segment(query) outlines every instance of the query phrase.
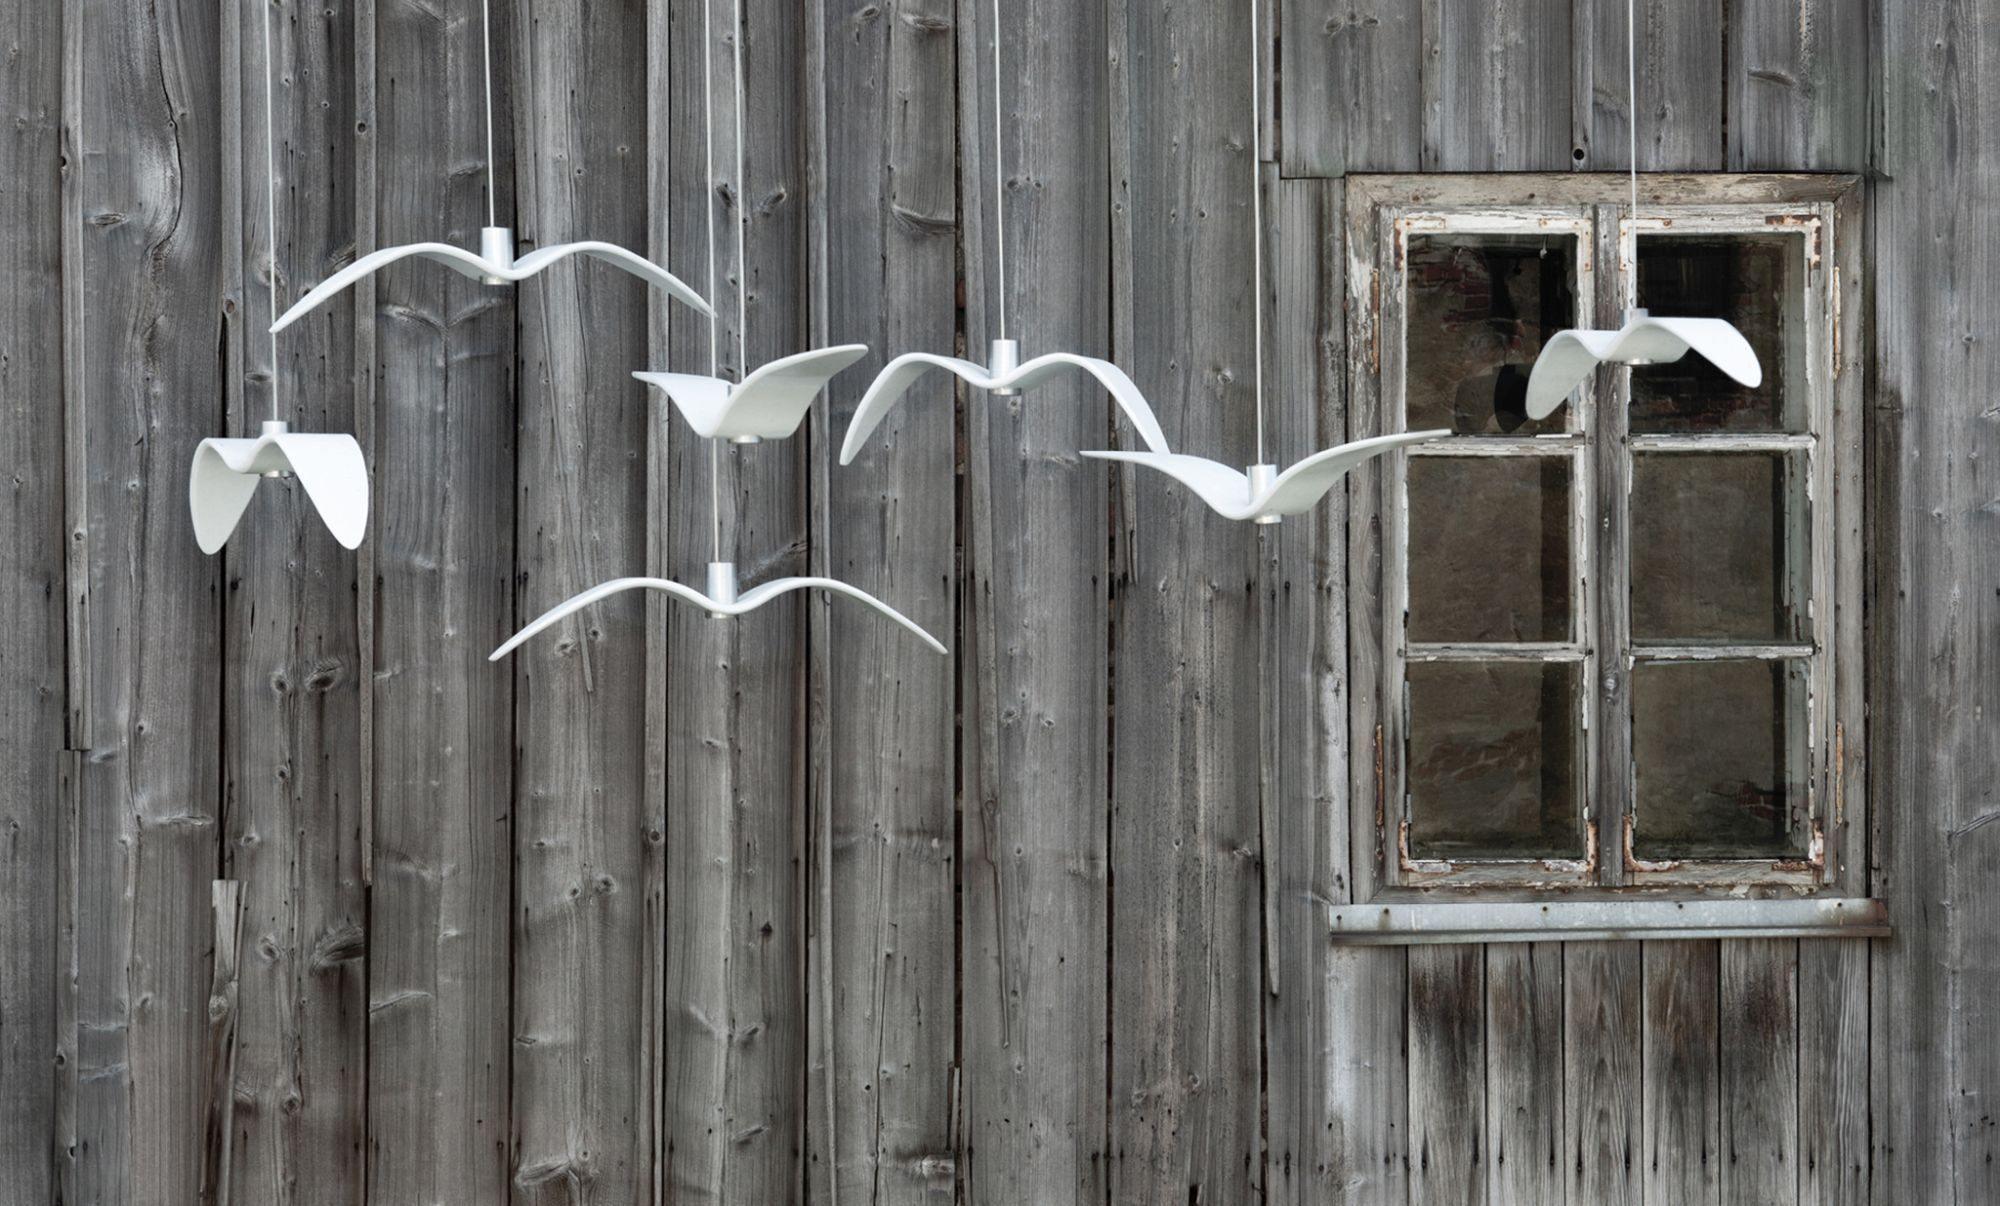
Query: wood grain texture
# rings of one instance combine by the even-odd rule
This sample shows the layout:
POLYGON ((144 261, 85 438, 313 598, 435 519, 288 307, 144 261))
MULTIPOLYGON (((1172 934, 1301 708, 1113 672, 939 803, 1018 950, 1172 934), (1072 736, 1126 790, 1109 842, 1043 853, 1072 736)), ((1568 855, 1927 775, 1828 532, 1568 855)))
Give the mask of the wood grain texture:
MULTIPOLYGON (((1641 171, 1720 170, 1725 160, 1724 0, 1638 0, 1637 54, 1638 162, 1641 171)), ((1574 0, 1571 98, 1575 149, 1571 155, 1577 170, 1625 170, 1632 164, 1628 146, 1632 108, 1627 76, 1627 25, 1625 0, 1574 0)))
POLYGON ((9 619, 0 630, 0 968, 0 1119, 0 1195, 31 1203, 56 1197, 60 1156, 54 1123, 66 1041, 58 998, 62 969, 61 901, 68 886, 51 873, 62 856, 64 811, 61 775, 65 714, 65 613, 63 320, 61 263, 66 222, 59 167, 63 108, 62 7, 45 0, 18 0, 0 7, 0 30, 11 45, 42 47, 40 54, 10 56, 0 63, 0 108, 10 119, 0 138, 0 206, 11 216, 0 239, 0 278, 9 283, 0 297, 0 440, 13 459, 9 488, 0 494, 0 613, 9 619))
POLYGON ((1486 1201, 1490 1144, 1484 1128, 1487 1120, 1485 1026, 1486 1003, 1485 948, 1473 945, 1414 946, 1409 952, 1409 1129, 1411 1149, 1410 1201, 1414 1204, 1482 1203, 1486 1201))
POLYGON ((1746 939, 1721 941, 1718 1018, 1727 1020, 1720 1062, 1723 1153, 1722 1201, 1729 1203, 1791 1202, 1796 1198, 1798 1182, 1798 1054, 1796 960, 1799 941, 1787 939, 1746 939))
POLYGON ((1571 13, 1569 0, 1425 0, 1422 57, 1422 163, 1425 171, 1558 171, 1573 166, 1569 107, 1560 89, 1571 80, 1571 13))
MULTIPOLYGON (((223 554, 228 583, 222 709, 224 754, 223 871, 240 885, 243 947, 235 1031, 230 1193, 277 1202, 352 1203, 361 1193, 367 1051, 360 683, 367 660, 359 642, 355 556, 337 545, 295 479, 265 483, 223 554)), ((248 433, 274 412, 306 432, 352 432, 355 396, 347 381, 308 366, 354 363, 353 324, 328 321, 302 323, 279 338, 274 367, 267 327, 295 295, 289 284, 352 245, 353 201, 348 190, 320 183, 352 179, 353 90, 345 65, 354 37, 351 6, 275 7, 269 13, 274 61, 273 126, 265 126, 264 2, 230 5, 223 34, 226 61, 241 64, 224 86, 224 113, 239 136, 224 151, 224 173, 233 207, 224 215, 230 377, 225 381, 230 433, 248 433), (276 171, 279 200, 275 232, 268 219, 267 170, 276 171)))
MULTIPOLYGON (((515 296, 430 265, 391 267, 306 321, 355 326, 357 412, 372 424, 373 518, 368 544, 373 602, 372 883, 368 929, 368 1193, 371 1200, 504 1202, 512 1163, 510 1114, 513 833, 513 666, 485 661, 514 626, 515 296)), ((432 240, 474 246, 486 217, 484 174, 449 169, 484 161, 478 3, 452 0, 441 23, 419 6, 379 1, 356 15, 358 121, 373 135, 358 140, 357 172, 381 188, 355 187, 358 248, 432 240)), ((495 93, 497 154, 511 153, 510 90, 495 93)), ((503 19, 494 30, 498 65, 511 61, 512 31, 503 19)), ((510 175, 500 173, 500 211, 513 209, 510 175)), ((345 256, 320 264, 322 276, 345 256)))
MULTIPOLYGON (((1496 1206, 1539 1203, 1558 1204, 1565 1200, 1564 1139, 1565 1061, 1565 957, 1562 943, 1493 944, 1486 948, 1485 988, 1486 1054, 1485 1112, 1488 1159, 1484 1201, 1496 1206)), ((1600 1037, 1616 1041, 1615 1032, 1600 1037)))
POLYGON ((1645 1137, 1643 1175, 1645 1200, 1684 1203, 1721 1202, 1722 1157, 1719 1001, 1719 943, 1704 941, 1648 942, 1643 949, 1642 1105, 1645 1137))
POLYGON ((212 950, 207 1032, 204 1050, 206 1065, 206 1120, 199 1200, 204 1206, 231 1201, 236 1094, 234 1089, 241 980, 242 883, 231 880, 216 880, 212 885, 212 950))
MULTIPOLYGON (((822 602, 811 607, 813 873, 811 939, 821 1018, 811 1050, 811 1186, 826 1199, 881 1203, 950 1202, 956 1194, 953 1106, 958 989, 955 958, 957 829, 952 791, 954 662, 860 608, 822 602)), ((909 350, 951 351, 954 335, 957 180, 954 57, 960 42, 984 38, 957 23, 952 0, 925 0, 814 32, 817 121, 812 279, 814 344, 867 343, 876 351, 834 383, 812 419, 813 570, 875 592, 951 643, 955 579, 953 378, 943 374, 921 384, 853 468, 838 468, 839 450, 855 405, 883 360, 909 350)), ((987 45, 965 53, 969 87, 987 45)))
POLYGON ((1281 167, 1286 176, 1337 177, 1353 171, 1418 171, 1422 145, 1422 88, 1411 86, 1413 65, 1421 64, 1424 6, 1404 0, 1289 0, 1280 5, 1278 94, 1281 167))
POLYGON ((1869 1159, 1870 1066, 1857 1053, 1867 1051, 1869 947, 1862 943, 1801 941, 1798 945, 1798 1199, 1802 1206, 1858 1206, 1870 1200, 1869 1159))
POLYGON ((1871 146, 1869 79, 1874 13, 1865 0, 1750 0, 1731 5, 1727 44, 1728 167, 1732 170, 1862 170, 1868 166, 1871 146))
MULTIPOLYGON (((223 433, 221 227, 223 142, 216 6, 91 3, 72 6, 64 43, 65 215, 70 228, 63 264, 68 565, 70 745, 80 751, 75 918, 77 1044, 75 1200, 82 1203, 184 1203, 198 1196, 205 1119, 203 1050, 209 970, 209 889, 218 860, 221 616, 219 563, 198 554, 188 520, 185 474, 200 438, 223 433)), ((274 501, 265 497, 246 522, 268 520, 274 501)))
POLYGON ((1636 1206, 1641 1200, 1645 1126, 1642 1117, 1643 948, 1639 943, 1585 942, 1564 944, 1564 1133, 1566 1201, 1574 1206, 1636 1206))

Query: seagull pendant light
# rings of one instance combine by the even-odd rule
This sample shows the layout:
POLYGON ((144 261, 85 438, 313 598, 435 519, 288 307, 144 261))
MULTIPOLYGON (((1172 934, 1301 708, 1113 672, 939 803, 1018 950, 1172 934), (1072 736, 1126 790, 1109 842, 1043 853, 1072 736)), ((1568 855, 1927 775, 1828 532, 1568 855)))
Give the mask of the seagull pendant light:
POLYGON ((1324 449, 1281 471, 1264 459, 1263 318, 1263 233, 1261 213, 1261 129, 1257 107, 1261 96, 1258 3, 1249 4, 1251 65, 1250 120, 1252 131, 1249 179, 1253 230, 1253 302, 1254 350, 1253 391, 1255 396, 1257 461, 1244 472, 1203 457, 1168 452, 1163 446, 1148 452, 1086 451, 1085 457, 1128 463, 1163 472, 1193 491, 1210 509, 1231 520, 1270 524, 1313 509, 1355 466, 1383 453, 1449 436, 1449 430, 1441 429, 1379 436, 1324 449))
POLYGON ((1102 385, 1148 447, 1156 453, 1168 453, 1168 444, 1151 407, 1130 377, 1110 361, 1069 353, 1050 353, 1021 363, 1018 342, 1007 337, 1007 297, 1004 153, 1002 149, 1002 102, 999 0, 992 5, 996 263, 998 320, 997 337, 990 342, 988 364, 926 353, 907 353, 891 360, 866 391, 846 431, 840 455, 841 465, 851 464, 871 434, 917 380, 935 367, 949 371, 971 386, 1000 397, 1014 396, 1056 377, 1078 370, 1092 376, 1102 385))
MULTIPOLYGON (((365 459, 358 443, 350 434, 294 434, 280 416, 280 366, 275 328, 270 336, 272 417, 263 423, 258 438, 214 438, 203 440, 195 452, 190 472, 189 505, 198 545, 206 555, 219 551, 229 539, 262 479, 295 476, 337 541, 346 548, 357 548, 365 535, 369 506, 369 484, 365 459)), ((279 288, 273 83, 274 67, 270 13, 277 0, 263 0, 264 84, 267 155, 267 219, 270 242, 269 284, 272 313, 276 312, 279 288)))
MULTIPOLYGON (((1555 411, 1601 362, 1637 367, 1675 362, 1694 350, 1743 387, 1756 388, 1762 383, 1762 368, 1751 345, 1732 323, 1715 318, 1655 318, 1644 307, 1627 307, 1622 327, 1615 331, 1578 329, 1559 331, 1546 343, 1530 373, 1525 402, 1527 416, 1542 420, 1555 411)), ((1637 175, 1636 31, 1633 0, 1628 0, 1628 138, 1632 217, 1637 218, 1639 205, 1637 175)))
MULTIPOLYGON (((793 435, 814 398, 832 376, 867 352, 865 344, 834 347, 773 361, 733 384, 719 377, 719 338, 711 321, 710 376, 640 372, 633 376, 666 389, 669 399, 698 434, 710 440, 712 559, 707 567, 705 591, 662 578, 633 577, 610 580, 577 594, 533 620, 489 655, 496 661, 564 618, 613 595, 635 589, 657 591, 700 608, 718 619, 744 615, 783 595, 815 588, 854 599, 904 628, 942 655, 947 647, 902 613, 859 588, 827 577, 785 577, 739 592, 737 568, 722 551, 719 453, 721 442, 750 443, 793 435)), ((744 109, 741 0, 736 0, 733 46, 737 123, 737 247, 739 267, 738 363, 747 363, 747 273, 744 269, 742 124, 744 109)), ((713 92, 705 65, 705 93, 710 99, 708 121, 709 271, 714 280, 714 235, 713 92)), ((704 46, 709 45, 709 1, 704 0, 704 46)))
POLYGON ((574 242, 543 248, 516 259, 513 231, 497 224, 497 200, 494 179, 492 75, 489 1, 481 0, 484 63, 488 224, 482 230, 478 254, 449 244, 428 242, 376 250, 322 281, 273 322, 273 332, 280 331, 363 278, 400 259, 419 258, 439 263, 469 278, 494 286, 519 282, 572 255, 584 255, 601 260, 636 276, 707 316, 714 317, 708 302, 664 268, 622 247, 600 241, 574 242))

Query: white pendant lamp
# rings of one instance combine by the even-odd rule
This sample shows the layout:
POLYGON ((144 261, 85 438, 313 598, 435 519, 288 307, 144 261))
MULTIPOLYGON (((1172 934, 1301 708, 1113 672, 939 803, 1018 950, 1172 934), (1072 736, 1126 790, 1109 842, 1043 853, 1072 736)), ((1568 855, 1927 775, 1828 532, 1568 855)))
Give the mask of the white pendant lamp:
POLYGON ((1261 127, 1257 108, 1261 95, 1258 2, 1249 4, 1251 67, 1251 125, 1250 188, 1253 236, 1253 320, 1255 345, 1253 383, 1256 412, 1256 463, 1241 472, 1225 464, 1197 456, 1171 453, 1162 448, 1147 452, 1086 451, 1086 457, 1132 464, 1165 473, 1194 492, 1210 508, 1227 519, 1268 525, 1310 510, 1356 466, 1383 453, 1451 436, 1448 429, 1393 434, 1350 442, 1314 453, 1281 472, 1264 457, 1263 320, 1263 233, 1261 213, 1261 127))
MULTIPOLYGON (((1601 362, 1639 367, 1676 362, 1693 350, 1738 383, 1752 389, 1762 384, 1762 370, 1753 348, 1737 328, 1725 320, 1709 318, 1655 318, 1644 308, 1628 307, 1621 327, 1615 331, 1581 329, 1560 331, 1545 344, 1530 374, 1525 403, 1528 418, 1541 420, 1554 412, 1601 362)), ((1628 34, 1628 137, 1631 216, 1636 219, 1639 207, 1637 173, 1636 30, 1634 4, 1627 0, 1628 34)))
POLYGON ((497 224, 497 199, 494 180, 492 74, 489 1, 482 0, 482 31, 484 58, 488 224, 482 231, 478 254, 446 243, 428 242, 376 250, 319 283, 273 323, 272 332, 280 331, 364 277, 404 258, 420 258, 435 262, 488 285, 507 285, 532 277, 553 264, 574 255, 590 256, 632 274, 706 316, 714 317, 710 304, 667 270, 628 249, 597 241, 576 242, 541 248, 517 259, 513 231, 497 224))
MULTIPOLYGON (((350 434, 294 434, 279 414, 281 371, 274 325, 270 334, 272 414, 256 439, 212 438, 200 442, 190 468, 189 503, 198 546, 206 554, 216 553, 227 543, 262 479, 296 477, 336 540, 348 549, 357 548, 365 534, 369 508, 369 483, 366 463, 359 444, 350 434)), ((276 313, 279 287, 273 82, 275 71, 270 13, 277 0, 262 3, 267 161, 267 211, 271 310, 276 313)))
POLYGON ((1147 446, 1156 453, 1168 453, 1168 444, 1153 411, 1138 388, 1120 368, 1108 361, 1069 353, 1048 354, 1021 362, 1018 342, 1007 337, 1007 295, 1004 155, 1002 149, 1002 102, 999 0, 992 3, 996 262, 997 336, 989 344, 989 362, 985 365, 958 358, 922 353, 907 353, 891 360, 866 391, 844 437, 839 463, 851 464, 869 436, 919 378, 935 367, 951 372, 972 387, 1003 397, 1015 396, 1050 379, 1080 370, 1099 380, 1147 446))
MULTIPOLYGON (((867 354, 867 345, 853 344, 813 350, 773 361, 747 372, 747 213, 744 144, 745 109, 743 76, 741 0, 734 5, 735 33, 731 41, 734 69, 736 213, 735 245, 738 270, 738 382, 720 376, 718 331, 711 313, 709 375, 637 371, 634 378, 661 389, 698 436, 751 445, 767 438, 785 438, 795 433, 814 400, 834 376, 867 354)), ((709 54, 704 54, 704 83, 710 102, 706 116, 705 149, 708 196, 708 271, 711 290, 716 282, 714 211, 715 178, 713 93, 709 54)), ((704 38, 710 34, 709 0, 704 0, 704 38)))
MULTIPOLYGON (((851 598, 908 630, 940 655, 948 648, 901 612, 857 587, 825 577, 788 577, 739 591, 737 566, 723 555, 720 495, 720 448, 724 441, 741 444, 791 436, 828 379, 867 353, 865 344, 821 349, 773 361, 733 383, 719 376, 719 334, 711 324, 710 376, 641 372, 634 377, 662 388, 693 430, 710 441, 712 559, 707 566, 705 591, 663 578, 633 577, 610 580, 582 592, 537 617, 491 653, 489 660, 498 660, 561 620, 608 597, 631 590, 653 590, 694 605, 718 620, 744 615, 781 596, 801 590, 821 590, 851 598)), ((739 266, 744 261, 742 124, 744 109, 741 0, 735 0, 734 68, 736 77, 738 215, 737 248, 739 266)), ((738 363, 747 363, 747 280, 739 280, 738 363)), ((713 89, 710 85, 708 193, 713 198, 713 89)), ((714 230, 711 204, 709 237, 711 282, 714 278, 714 230)), ((704 0, 704 46, 709 45, 709 0, 704 0)))

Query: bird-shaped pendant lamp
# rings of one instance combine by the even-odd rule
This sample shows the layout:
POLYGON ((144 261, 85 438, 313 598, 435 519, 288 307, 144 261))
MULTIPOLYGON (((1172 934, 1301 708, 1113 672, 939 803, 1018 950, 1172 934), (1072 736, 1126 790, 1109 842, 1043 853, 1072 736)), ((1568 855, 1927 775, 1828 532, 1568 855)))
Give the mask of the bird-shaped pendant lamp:
POLYGON ((493 88, 489 0, 482 0, 482 15, 488 223, 482 230, 478 253, 445 243, 427 242, 380 249, 361 258, 322 281, 273 322, 272 332, 279 332, 363 278, 392 263, 409 258, 427 259, 490 286, 508 285, 530 278, 557 262, 577 254, 595 258, 627 272, 664 291, 670 297, 712 318, 713 310, 709 303, 666 269, 633 252, 613 244, 594 241, 573 242, 542 248, 516 258, 514 232, 498 224, 493 147, 493 88))
POLYGON ((918 352, 900 355, 888 362, 864 394, 844 436, 839 463, 851 464, 876 428, 916 382, 934 368, 948 370, 972 387, 1002 397, 1014 397, 1047 381, 1074 372, 1087 373, 1099 382, 1148 448, 1161 455, 1170 452, 1166 438, 1148 401, 1125 373, 1110 361, 1066 352, 1049 353, 1022 362, 1018 342, 1008 338, 1004 152, 1002 148, 1001 11, 999 0, 991 5, 994 85, 994 194, 997 295, 997 336, 990 341, 987 365, 959 358, 918 352))
MULTIPOLYGON (((270 336, 272 417, 263 423, 258 438, 208 438, 198 445, 190 468, 189 503, 197 544, 205 554, 214 554, 227 543, 262 480, 295 477, 337 541, 348 549, 357 548, 365 534, 369 508, 369 482, 365 457, 352 435, 293 433, 280 413, 281 373, 275 326, 270 336)), ((270 10, 279 0, 264 0, 262 6, 265 83, 264 102, 267 161, 267 210, 271 311, 276 313, 279 288, 273 81, 275 71, 270 10)))
MULTIPOLYGON (((740 590, 736 565, 723 554, 720 492, 720 450, 723 443, 753 443, 794 434, 811 403, 832 376, 868 351, 865 345, 836 346, 774 361, 732 383, 719 376, 719 337, 712 322, 710 333, 710 376, 635 372, 634 377, 661 386, 695 432, 710 441, 711 555, 703 590, 664 578, 632 577, 611 580, 579 593, 537 617, 491 653, 489 660, 498 660, 568 616, 612 596, 631 590, 652 590, 700 608, 717 620, 742 616, 781 596, 803 590, 820 590, 853 599, 909 631, 940 655, 949 652, 944 644, 895 608, 855 586, 826 577, 787 577, 740 590)), ((737 130, 738 263, 744 264, 742 127, 744 107, 741 0, 735 0, 733 36, 737 130)), ((705 69, 705 92, 710 98, 708 171, 710 276, 714 280, 713 89, 705 69)), ((739 268, 738 363, 747 363, 747 274, 739 268)), ((709 44, 709 0, 704 0, 704 45, 709 44)))
MULTIPOLYGON (((1530 373, 1525 402, 1527 417, 1540 420, 1555 412, 1601 363, 1639 367, 1676 362, 1693 350, 1738 383, 1752 389, 1762 384, 1762 369, 1753 348, 1737 328, 1726 320, 1710 318, 1662 318, 1652 316, 1646 308, 1627 307, 1622 327, 1615 331, 1580 329, 1559 331, 1545 344, 1530 373)), ((1628 34, 1628 138, 1631 217, 1638 217, 1636 63, 1635 5, 1627 0, 1628 34)))
POLYGON ((1343 444, 1316 452, 1282 471, 1265 460, 1263 368, 1263 227, 1261 213, 1261 127, 1257 108, 1261 95, 1258 2, 1248 5, 1251 55, 1250 122, 1252 131, 1249 179, 1253 236, 1253 388, 1256 410, 1256 462, 1241 472, 1228 465, 1201 457, 1169 452, 1163 447, 1148 452, 1086 451, 1085 457, 1131 464, 1163 472, 1194 492, 1211 509, 1228 519, 1270 525, 1312 509, 1357 465, 1388 452, 1450 436, 1450 431, 1443 429, 1384 435, 1343 444))
MULTIPOLYGON (((834 376, 867 354, 867 345, 853 344, 817 349, 775 360, 749 372, 747 348, 747 209, 745 184, 744 115, 741 2, 736 0, 736 30, 731 42, 734 56, 735 162, 735 243, 738 277, 738 381, 720 376, 718 324, 711 315, 709 375, 639 371, 632 376, 662 390, 696 435, 744 445, 794 435, 814 400, 834 376)), ((716 283, 714 108, 711 89, 705 133, 706 176, 708 192, 708 272, 711 291, 716 283)), ((704 54, 704 83, 712 89, 709 55, 704 54)), ((709 36, 708 0, 704 0, 704 36, 709 36)))

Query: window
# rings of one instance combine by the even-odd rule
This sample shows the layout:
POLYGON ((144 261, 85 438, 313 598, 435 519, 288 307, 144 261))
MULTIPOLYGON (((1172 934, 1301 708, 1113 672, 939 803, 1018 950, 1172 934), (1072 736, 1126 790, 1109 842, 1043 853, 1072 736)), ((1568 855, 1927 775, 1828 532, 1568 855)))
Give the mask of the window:
POLYGON ((1445 426, 1460 437, 1387 458, 1354 481, 1350 585, 1357 762, 1356 800, 1374 792, 1374 817, 1354 817, 1356 901, 1827 898, 1863 895, 1859 360, 1842 328, 1841 277, 1854 275, 1859 192, 1849 177, 1647 177, 1635 220, 1622 176, 1351 178, 1348 211, 1352 437, 1445 426), (1743 389, 1696 355, 1653 367, 1602 366, 1560 411, 1540 422, 1525 416, 1526 377, 1544 343, 1560 329, 1618 327, 1629 305, 1662 315, 1727 317, 1751 340, 1766 373, 1761 388, 1743 389))

